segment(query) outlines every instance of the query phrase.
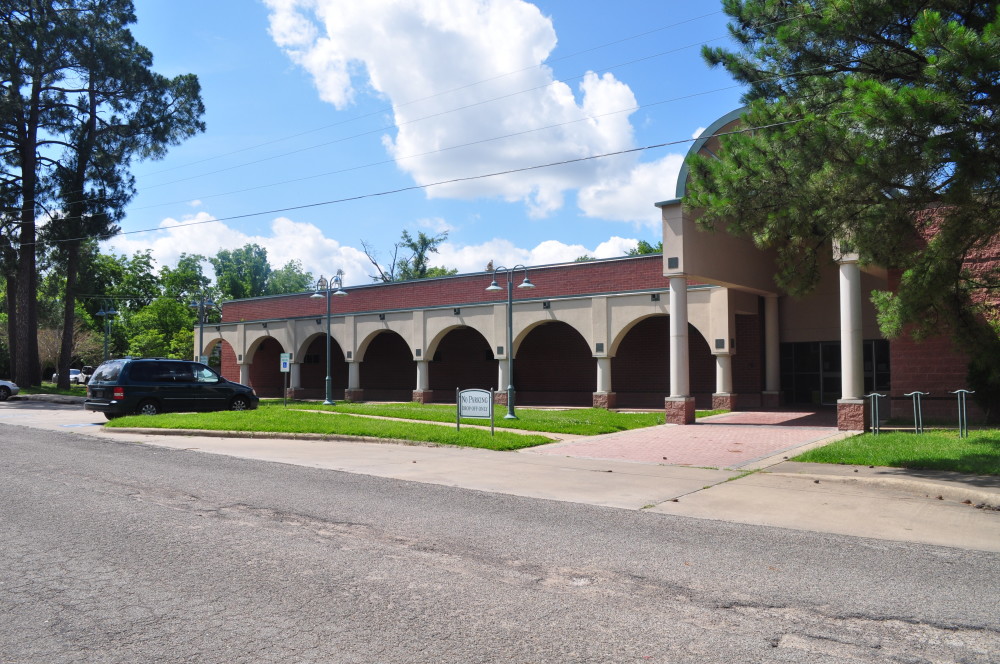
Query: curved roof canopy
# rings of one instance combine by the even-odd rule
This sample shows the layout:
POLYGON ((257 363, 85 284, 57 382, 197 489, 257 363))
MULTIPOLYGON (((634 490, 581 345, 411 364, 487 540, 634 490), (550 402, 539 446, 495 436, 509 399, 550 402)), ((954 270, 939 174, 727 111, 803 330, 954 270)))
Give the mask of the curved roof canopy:
POLYGON ((686 193, 686 186, 689 175, 688 159, 695 154, 714 156, 719 146, 718 134, 734 128, 747 107, 741 107, 726 114, 718 119, 701 132, 698 138, 691 145, 679 172, 676 188, 676 199, 682 199, 686 193))

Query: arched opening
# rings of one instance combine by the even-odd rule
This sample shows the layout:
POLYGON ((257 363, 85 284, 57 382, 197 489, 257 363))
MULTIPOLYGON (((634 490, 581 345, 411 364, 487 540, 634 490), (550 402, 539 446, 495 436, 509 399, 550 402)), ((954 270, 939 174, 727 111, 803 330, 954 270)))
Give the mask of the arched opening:
POLYGON ((285 351, 279 342, 270 336, 262 340, 260 344, 254 352, 250 370, 250 384, 254 389, 259 397, 268 398, 281 398, 284 386, 285 378, 280 366, 280 355, 285 351))
MULTIPOLYGON (((655 316, 644 319, 633 326, 622 340, 612 361, 612 390, 617 394, 617 405, 621 408, 640 408, 661 409, 670 392, 669 316, 655 316)), ((689 324, 688 328, 691 396, 695 397, 697 408, 710 409, 715 388, 715 361, 707 342, 694 326, 689 324)))
POLYGON ((367 346, 359 370, 360 387, 364 390, 364 399, 370 401, 411 401, 416 384, 416 370, 411 352, 403 338, 397 332, 385 331, 376 335, 367 346))
POLYGON ((433 392, 433 402, 454 403, 456 388, 467 389, 488 389, 496 387, 497 373, 497 362, 487 341, 480 332, 470 327, 459 327, 448 332, 440 342, 429 365, 429 387, 433 392))
MULTIPOLYGON (((239 366, 237 362, 237 355, 231 344, 224 340, 220 340, 217 346, 220 360, 220 365, 218 369, 223 377, 234 382, 240 382, 240 373, 239 366)), ((216 351, 213 347, 213 353, 216 351)))
POLYGON ((596 382, 596 361, 582 335, 567 323, 555 321, 542 324, 529 331, 517 349, 515 359, 515 377, 516 400, 519 405, 546 405, 591 406, 596 382))
MULTIPOLYGON (((315 337, 306 348, 301 357, 300 378, 301 391, 296 391, 296 398, 315 399, 325 398, 326 360, 326 334, 320 334, 315 337)), ((331 359, 332 395, 333 399, 343 399, 345 389, 348 383, 348 368, 344 354, 336 340, 331 339, 331 359)))

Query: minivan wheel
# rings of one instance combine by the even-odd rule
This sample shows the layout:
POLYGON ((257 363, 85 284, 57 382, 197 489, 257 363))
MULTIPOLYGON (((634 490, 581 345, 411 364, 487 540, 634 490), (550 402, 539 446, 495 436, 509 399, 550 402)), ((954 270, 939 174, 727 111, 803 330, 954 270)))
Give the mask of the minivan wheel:
POLYGON ((157 403, 151 400, 148 400, 141 403, 138 408, 137 413, 141 415, 155 415, 159 413, 160 409, 157 403))
POLYGON ((104 414, 107 420, 113 420, 121 416, 120 414, 114 413, 106 413, 108 412, 104 413, 104 414))
POLYGON ((230 409, 234 411, 243 411, 248 409, 249 404, 246 398, 237 396, 233 399, 230 405, 230 409))
POLYGON ((11 391, 8 387, 4 386, 0 386, 0 401, 6 401, 11 395, 11 391))

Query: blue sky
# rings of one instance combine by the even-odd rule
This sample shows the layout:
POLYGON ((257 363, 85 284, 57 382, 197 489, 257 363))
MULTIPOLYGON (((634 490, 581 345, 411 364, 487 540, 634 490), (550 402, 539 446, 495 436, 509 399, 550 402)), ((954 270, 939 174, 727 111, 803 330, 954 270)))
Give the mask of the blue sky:
POLYGON ((700 56, 700 44, 729 45, 724 17, 717 3, 627 0, 617 3, 502 0, 137 0, 136 38, 155 53, 154 69, 166 75, 197 73, 206 107, 207 131, 172 149, 166 159, 135 165, 138 192, 121 227, 125 233, 105 244, 105 250, 126 253, 149 249, 160 264, 173 265, 182 252, 210 255, 252 242, 265 246, 274 267, 296 258, 315 276, 343 269, 346 284, 368 283, 374 270, 361 250, 364 241, 385 261, 402 230, 450 233, 434 263, 465 272, 482 270, 485 265, 541 264, 570 260, 582 254, 604 257, 620 255, 639 239, 655 242, 661 237, 656 202, 674 197, 677 170, 689 143, 492 177, 478 176, 687 139, 738 105, 741 91, 723 71, 708 69, 700 56))

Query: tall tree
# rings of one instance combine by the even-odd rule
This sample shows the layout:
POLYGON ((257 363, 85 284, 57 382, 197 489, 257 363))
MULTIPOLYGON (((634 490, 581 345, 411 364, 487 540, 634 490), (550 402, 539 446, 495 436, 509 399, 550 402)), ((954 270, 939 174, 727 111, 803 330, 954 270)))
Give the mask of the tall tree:
POLYGON ((282 268, 271 271, 267 287, 267 293, 272 295, 301 292, 310 289, 315 284, 311 272, 304 271, 301 261, 297 259, 289 260, 282 268))
POLYGON ((663 249, 662 239, 654 245, 644 240, 639 240, 636 247, 629 249, 626 253, 627 256, 637 256, 642 255, 662 253, 663 249))
POLYGON ((5 88, 3 123, 5 179, 17 185, 20 202, 15 336, 19 349, 14 372, 27 384, 37 384, 37 373, 30 370, 38 351, 29 329, 37 324, 34 297, 37 233, 34 220, 45 210, 51 219, 41 239, 55 243, 67 278, 61 365, 67 366, 71 355, 76 283, 82 240, 109 237, 118 231, 115 225, 135 190, 129 168, 132 160, 161 157, 167 148, 204 129, 200 120, 203 110, 197 79, 191 74, 170 79, 151 72, 152 53, 134 41, 128 26, 136 21, 131 0, 3 0, 0 4, 0 29, 9 39, 0 56, 5 88))
POLYGON ((949 330, 988 377, 1000 382, 1000 336, 992 304, 1000 290, 997 260, 969 269, 969 258, 981 257, 1000 232, 1000 16, 997 3, 962 0, 724 0, 724 9, 731 18, 730 29, 741 49, 704 48, 707 62, 725 67, 735 79, 748 85, 742 132, 721 137, 721 150, 713 157, 694 158, 685 206, 705 209, 700 223, 751 236, 758 246, 775 249, 780 259, 778 282, 792 293, 806 293, 816 284, 823 248, 833 239, 849 242, 863 262, 905 269, 897 292, 876 297, 884 332, 894 336, 907 326, 918 336, 949 330))
POLYGON ((222 297, 229 299, 241 299, 265 295, 272 270, 268 261, 266 249, 255 244, 248 244, 239 249, 229 250, 220 250, 215 257, 209 259, 214 268, 218 288, 222 297))
POLYGON ((203 255, 182 253, 175 267, 163 266, 160 272, 160 282, 165 296, 192 301, 204 295, 212 297, 211 279, 204 272, 204 265, 207 260, 203 255))
POLYGON ((363 250, 379 274, 371 276, 374 281, 388 282, 399 281, 457 274, 457 269, 450 269, 443 267, 431 267, 429 254, 438 252, 438 248, 448 237, 447 231, 431 236, 419 230, 415 238, 407 230, 403 230, 400 241, 394 245, 391 259, 386 267, 379 263, 377 254, 369 244, 362 242, 363 250), (408 251, 408 256, 399 258, 400 250, 408 251))

